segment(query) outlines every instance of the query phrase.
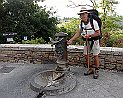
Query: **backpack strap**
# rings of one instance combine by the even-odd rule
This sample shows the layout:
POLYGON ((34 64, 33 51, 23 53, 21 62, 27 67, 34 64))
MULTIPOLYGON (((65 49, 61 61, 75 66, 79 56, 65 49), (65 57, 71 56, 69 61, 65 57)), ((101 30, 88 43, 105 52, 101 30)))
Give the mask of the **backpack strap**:
POLYGON ((81 24, 80 24, 82 32, 84 28, 83 29, 82 23, 82 19, 81 22, 81 24))
POLYGON ((93 30, 95 31, 93 22, 93 18, 90 18, 90 23, 93 30))
MULTIPOLYGON (((95 31, 93 21, 92 16, 90 19, 90 24, 93 30, 95 31)), ((90 51, 91 51, 94 43, 94 39, 93 41, 92 39, 90 47, 90 51)))

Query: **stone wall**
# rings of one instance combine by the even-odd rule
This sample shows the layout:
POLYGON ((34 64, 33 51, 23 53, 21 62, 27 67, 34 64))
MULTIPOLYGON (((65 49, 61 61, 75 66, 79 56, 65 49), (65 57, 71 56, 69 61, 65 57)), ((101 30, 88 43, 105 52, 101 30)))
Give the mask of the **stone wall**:
MULTIPOLYGON (((0 47, 0 62, 4 62, 19 63, 28 63, 41 64, 52 63, 56 63, 56 58, 54 50, 54 47, 51 47, 51 45, 45 44, 38 45, 26 44, 1 44, 0 47)), ((119 71, 123 70, 123 48, 105 47, 101 47, 101 52, 99 56, 100 58, 101 68, 108 69, 114 69, 119 71)), ((85 59, 83 55, 83 46, 76 46, 70 45, 72 46, 68 46, 68 64, 71 65, 77 65, 81 66, 85 65, 85 59)), ((93 56, 91 56, 92 63, 94 61, 93 58, 93 56)))

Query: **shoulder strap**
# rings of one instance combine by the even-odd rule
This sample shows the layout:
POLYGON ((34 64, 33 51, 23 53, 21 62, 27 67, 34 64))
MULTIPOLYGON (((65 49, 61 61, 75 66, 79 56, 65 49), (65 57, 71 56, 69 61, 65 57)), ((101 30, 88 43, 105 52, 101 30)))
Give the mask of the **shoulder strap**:
POLYGON ((83 31, 82 20, 80 25, 81 27, 82 32, 83 31))
POLYGON ((93 30, 95 31, 94 27, 93 20, 94 19, 90 18, 90 23, 93 30))

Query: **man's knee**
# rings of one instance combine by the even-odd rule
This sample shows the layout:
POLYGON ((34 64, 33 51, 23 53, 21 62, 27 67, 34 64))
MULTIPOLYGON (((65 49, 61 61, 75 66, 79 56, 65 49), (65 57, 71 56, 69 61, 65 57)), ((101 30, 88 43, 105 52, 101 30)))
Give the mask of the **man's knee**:
POLYGON ((100 56, 97 55, 93 55, 95 58, 100 56))
POLYGON ((99 56, 98 55, 94 55, 94 59, 97 60, 99 60, 99 56))

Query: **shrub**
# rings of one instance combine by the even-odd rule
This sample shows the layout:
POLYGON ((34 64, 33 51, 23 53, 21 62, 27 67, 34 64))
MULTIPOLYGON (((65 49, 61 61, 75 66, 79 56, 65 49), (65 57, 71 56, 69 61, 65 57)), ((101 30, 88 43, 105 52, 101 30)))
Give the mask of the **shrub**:
POLYGON ((38 38, 34 39, 25 41, 23 39, 22 44, 44 44, 46 42, 42 39, 44 38, 38 38))

